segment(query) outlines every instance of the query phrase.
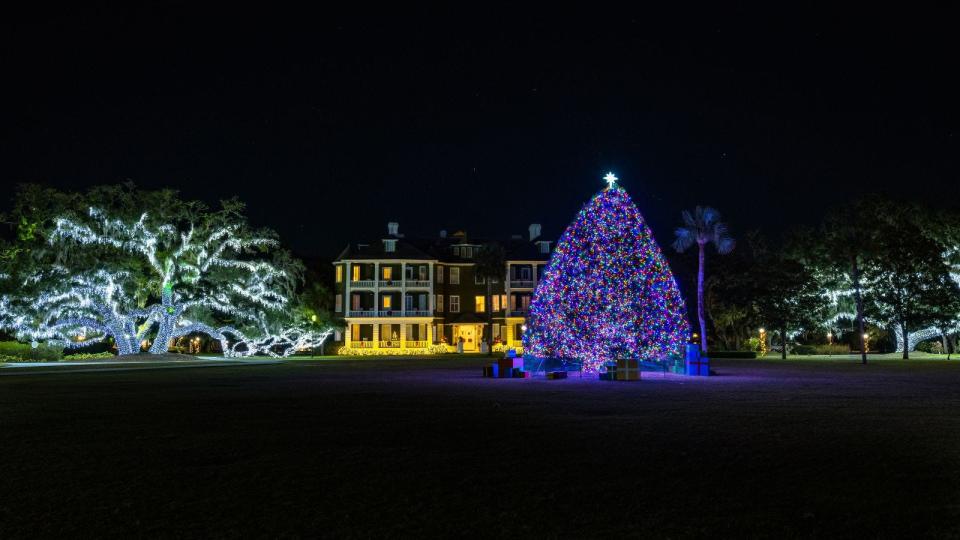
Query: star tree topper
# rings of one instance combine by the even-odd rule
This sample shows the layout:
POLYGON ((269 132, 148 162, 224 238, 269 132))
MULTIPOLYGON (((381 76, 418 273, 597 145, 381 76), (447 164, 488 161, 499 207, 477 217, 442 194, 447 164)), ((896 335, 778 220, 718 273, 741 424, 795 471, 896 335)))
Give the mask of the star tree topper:
POLYGON ((604 178, 604 179, 608 184, 608 189, 612 189, 618 179, 612 172, 608 172, 604 178))

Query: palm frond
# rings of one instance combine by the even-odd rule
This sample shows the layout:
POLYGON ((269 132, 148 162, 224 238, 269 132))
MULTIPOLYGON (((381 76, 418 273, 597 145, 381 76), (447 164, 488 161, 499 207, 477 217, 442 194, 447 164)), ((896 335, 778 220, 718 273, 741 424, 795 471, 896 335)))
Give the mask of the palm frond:
POLYGON ((723 254, 728 254, 736 247, 736 242, 732 237, 726 236, 714 242, 718 253, 723 254))
MULTIPOLYGON (((690 228, 684 227, 680 227, 675 230, 675 240, 672 245, 677 252, 682 252, 689 248, 696 240, 696 233, 690 228)), ((689 215, 688 211, 683 213, 689 215)))

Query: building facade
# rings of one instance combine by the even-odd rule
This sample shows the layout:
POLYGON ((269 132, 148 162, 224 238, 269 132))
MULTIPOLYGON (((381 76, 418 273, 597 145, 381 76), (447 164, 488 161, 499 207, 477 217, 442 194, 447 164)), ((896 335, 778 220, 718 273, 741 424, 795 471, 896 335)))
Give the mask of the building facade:
POLYGON ((488 284, 477 268, 480 251, 489 241, 470 238, 461 231, 448 236, 444 230, 435 239, 407 239, 399 231, 399 224, 388 223, 386 236, 374 242, 348 245, 335 261, 335 313, 346 321, 340 354, 419 354, 456 351, 461 343, 463 352, 480 352, 481 342, 488 338, 492 347, 521 348, 522 330, 533 292, 549 260, 552 242, 541 238, 541 226, 536 224, 529 225, 527 237, 516 235, 506 241, 497 242, 504 247, 503 273, 488 284))

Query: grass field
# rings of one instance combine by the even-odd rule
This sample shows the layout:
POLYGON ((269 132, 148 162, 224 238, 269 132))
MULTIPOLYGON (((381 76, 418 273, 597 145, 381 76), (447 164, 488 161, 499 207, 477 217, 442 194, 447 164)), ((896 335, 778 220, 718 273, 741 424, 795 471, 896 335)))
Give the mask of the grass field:
POLYGON ((565 537, 647 535, 662 537, 957 536, 960 532, 960 363, 891 360, 862 366, 853 361, 715 360, 712 379, 653 376, 639 383, 612 383, 593 380, 492 380, 479 377, 483 358, 447 358, 301 361, 272 365, 0 377, 0 423, 4 452, 0 460, 0 538, 49 536, 124 537, 147 536, 233 537, 248 536, 424 537, 451 536, 565 537))

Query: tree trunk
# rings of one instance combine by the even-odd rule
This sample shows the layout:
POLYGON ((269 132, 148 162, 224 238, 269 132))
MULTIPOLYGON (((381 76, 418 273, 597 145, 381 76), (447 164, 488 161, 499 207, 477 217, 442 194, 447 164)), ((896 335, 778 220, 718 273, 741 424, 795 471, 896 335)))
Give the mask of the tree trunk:
POLYGON ((858 263, 855 255, 852 260, 852 268, 851 275, 854 287, 857 316, 858 330, 858 339, 860 344, 861 356, 861 360, 864 365, 867 363, 867 354, 864 337, 865 329, 863 314, 863 304, 860 284, 858 263))
POLYGON ((705 267, 705 245, 698 242, 699 252, 698 287, 697 288, 697 307, 699 323, 701 335, 701 350, 705 356, 707 352, 707 337, 706 326, 705 309, 703 295, 703 290, 705 267))
POLYGON ((782 326, 781 329, 782 353, 781 357, 785 360, 787 357, 787 344, 786 331, 785 326, 782 326))
POLYGON ((910 344, 907 324, 905 320, 901 320, 901 329, 903 333, 904 346, 902 358, 905 360, 909 360, 909 348, 910 344))
POLYGON ((488 345, 488 356, 493 356, 492 344, 492 326, 493 322, 492 305, 491 301, 492 299, 492 292, 491 277, 487 276, 485 280, 486 282, 486 290, 485 309, 487 313, 487 334, 486 341, 488 345))

